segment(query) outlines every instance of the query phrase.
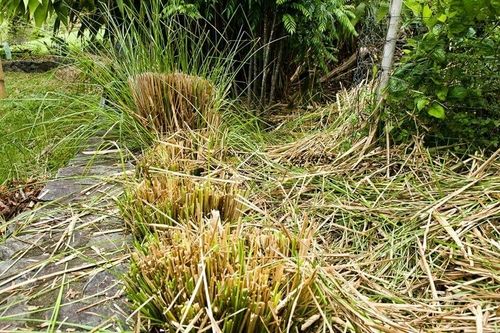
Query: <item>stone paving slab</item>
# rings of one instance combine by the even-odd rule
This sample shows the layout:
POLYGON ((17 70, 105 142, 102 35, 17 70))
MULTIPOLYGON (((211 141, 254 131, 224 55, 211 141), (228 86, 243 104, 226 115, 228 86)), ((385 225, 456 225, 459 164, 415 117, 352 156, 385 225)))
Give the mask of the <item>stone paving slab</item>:
POLYGON ((47 202, 45 206, 37 211, 35 216, 28 225, 18 224, 23 226, 0 245, 0 332, 27 330, 36 331, 58 330, 62 332, 109 331, 125 331, 130 324, 125 320, 130 315, 120 278, 127 270, 132 239, 120 217, 114 200, 122 191, 120 184, 112 180, 123 176, 124 171, 133 169, 131 165, 123 165, 118 152, 111 150, 95 154, 90 149, 77 156, 50 181, 42 191, 40 199, 47 202))

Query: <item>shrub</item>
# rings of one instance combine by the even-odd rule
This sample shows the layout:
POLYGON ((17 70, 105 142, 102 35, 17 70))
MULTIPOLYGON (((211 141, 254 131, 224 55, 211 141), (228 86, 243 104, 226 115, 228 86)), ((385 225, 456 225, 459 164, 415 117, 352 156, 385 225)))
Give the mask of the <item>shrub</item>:
POLYGON ((316 283, 313 229, 307 226, 297 234, 287 233, 272 229, 249 228, 243 231, 243 226, 222 225, 217 212, 213 212, 211 218, 199 224, 195 230, 176 230, 170 233, 168 239, 155 237, 145 246, 138 248, 138 252, 132 257, 132 265, 125 282, 128 295, 134 307, 140 311, 147 330, 162 329, 166 331, 182 330, 188 332, 197 332, 217 327, 223 332, 276 332, 305 330, 312 327, 320 318, 318 306, 325 305, 316 283))
POLYGON ((418 19, 417 27, 423 26, 425 32, 409 40, 405 48, 403 57, 389 87, 392 110, 399 120, 394 132, 396 140, 404 140, 415 133, 415 129, 427 131, 429 143, 464 143, 494 149, 500 145, 500 106, 498 102, 498 96, 500 92, 500 62, 497 55, 500 33, 495 17, 500 11, 498 4, 491 0, 469 1, 448 0, 433 5, 433 2, 412 0, 406 3, 418 19), (407 110, 411 110, 410 117, 401 117, 402 111, 404 116, 407 110))

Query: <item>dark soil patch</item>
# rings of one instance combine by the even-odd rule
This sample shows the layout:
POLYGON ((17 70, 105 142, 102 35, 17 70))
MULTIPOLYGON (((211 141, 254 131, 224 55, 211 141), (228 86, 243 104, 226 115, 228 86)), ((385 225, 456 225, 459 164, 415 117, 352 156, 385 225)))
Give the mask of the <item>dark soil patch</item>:
POLYGON ((40 57, 25 58, 5 61, 4 60, 3 65, 4 71, 16 72, 35 73, 41 73, 49 71, 60 66, 68 63, 67 59, 61 57, 51 56, 44 56, 40 57))

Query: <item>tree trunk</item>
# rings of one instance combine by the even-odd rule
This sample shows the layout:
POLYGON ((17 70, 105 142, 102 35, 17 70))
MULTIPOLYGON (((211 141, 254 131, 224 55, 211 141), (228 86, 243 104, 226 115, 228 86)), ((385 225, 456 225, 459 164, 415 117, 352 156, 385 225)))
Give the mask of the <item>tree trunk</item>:
POLYGON ((279 47, 279 49, 275 64, 274 63, 274 68, 271 80, 270 101, 271 103, 274 102, 277 83, 282 61, 283 55, 283 47, 284 43, 285 42, 281 41, 279 47))
POLYGON ((5 80, 3 68, 1 58, 0 61, 0 99, 2 99, 6 97, 5 80))
POLYGON ((401 17, 401 12, 403 0, 392 0, 390 10, 390 20, 385 44, 384 49, 382 63, 382 73, 381 75, 377 93, 379 100, 381 99, 386 88, 388 84, 393 62, 394 54, 401 17))
MULTIPOLYGON (((269 37, 265 46, 264 51, 263 69, 262 78, 261 90, 260 99, 262 104, 266 106, 266 89, 268 88, 267 83, 267 76, 269 69, 268 67, 270 51, 273 41, 273 37, 275 28, 276 16, 276 12, 274 12, 269 37)), ((267 24, 267 22, 264 23, 267 24)))

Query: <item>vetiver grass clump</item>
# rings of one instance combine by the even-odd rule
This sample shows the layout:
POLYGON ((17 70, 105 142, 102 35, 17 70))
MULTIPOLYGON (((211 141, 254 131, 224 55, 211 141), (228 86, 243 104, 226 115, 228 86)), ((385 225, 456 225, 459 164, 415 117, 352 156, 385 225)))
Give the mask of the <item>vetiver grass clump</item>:
POLYGON ((177 172, 181 172, 188 175, 201 176, 214 167, 223 159, 225 154, 224 141, 223 137, 215 132, 186 130, 177 132, 163 138, 152 147, 144 152, 137 162, 137 169, 139 176, 146 177, 150 177, 155 173, 168 171, 177 172))
POLYGON ((134 188, 128 191, 121 203, 122 213, 129 227, 141 237, 153 230, 161 230, 169 226, 184 225, 194 222, 199 223, 214 210, 219 210, 222 221, 237 222, 243 213, 243 205, 238 201, 238 197, 243 193, 236 184, 205 180, 199 180, 186 177, 167 175, 158 175, 148 179, 145 179, 134 188))
POLYGON ((124 218, 131 229, 137 233, 140 238, 153 231, 193 221, 198 223, 214 209, 219 211, 223 221, 232 222, 237 222, 243 213, 244 208, 238 197, 243 195, 245 191, 239 181, 220 178, 223 173, 217 170, 217 164, 224 156, 221 141, 214 135, 185 130, 170 135, 145 152, 137 161, 137 175, 140 181, 132 184, 125 192, 120 204, 124 218))
POLYGON ((74 54, 77 65, 102 92, 105 101, 103 110, 121 119, 116 127, 128 138, 133 137, 136 144, 142 149, 147 148, 156 140, 174 132, 187 129, 194 130, 202 128, 217 128, 220 114, 232 104, 229 99, 235 77, 241 67, 246 63, 246 59, 236 58, 242 47, 250 46, 250 41, 244 41, 243 37, 227 41, 223 32, 207 31, 198 20, 182 15, 169 15, 166 20, 164 3, 160 1, 150 1, 147 6, 139 8, 125 6, 123 16, 117 19, 114 10, 105 10, 103 18, 107 22, 109 34, 113 36, 113 44, 102 47, 98 45, 91 45, 91 54, 80 52, 74 54), (124 30, 123 21, 128 23, 124 30), (186 30, 186 24, 193 28, 186 30))
POLYGON ((194 228, 176 229, 168 234, 168 239, 153 237, 151 242, 139 249, 132 259, 132 267, 126 281, 127 293, 135 308, 139 309, 144 322, 150 323, 148 329, 163 329, 167 331, 199 332, 204 330, 215 332, 276 332, 306 330, 314 326, 321 319, 317 306, 325 306, 316 282, 314 229, 306 225, 299 233, 293 234, 277 230, 226 224, 222 223, 218 213, 214 211, 209 219, 205 219, 194 228))
POLYGON ((147 72, 130 77, 128 81, 135 104, 135 116, 144 126, 162 134, 169 133, 184 129, 197 129, 216 126, 219 118, 215 109, 216 99, 216 92, 212 83, 201 77, 180 73, 159 73, 147 72))

